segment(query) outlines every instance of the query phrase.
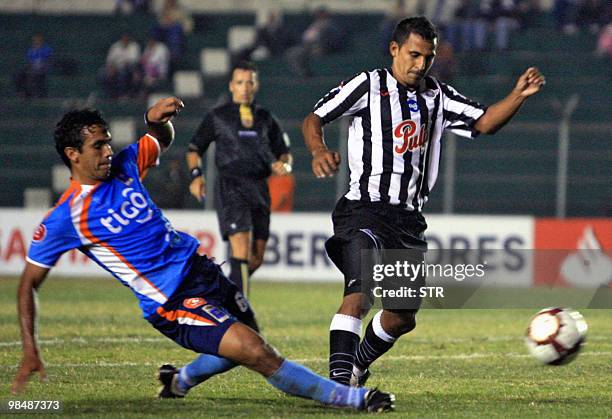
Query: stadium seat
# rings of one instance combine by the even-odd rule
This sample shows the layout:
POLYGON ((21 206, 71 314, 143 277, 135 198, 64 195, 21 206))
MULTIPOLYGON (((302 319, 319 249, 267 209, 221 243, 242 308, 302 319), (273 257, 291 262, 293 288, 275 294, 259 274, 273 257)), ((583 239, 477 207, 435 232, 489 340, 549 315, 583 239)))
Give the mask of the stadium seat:
POLYGON ((205 48, 201 50, 200 59, 200 64, 201 72, 206 76, 223 76, 229 71, 230 63, 230 58, 227 49, 221 48, 205 48))
POLYGON ((57 164, 52 167, 52 188, 54 193, 60 193, 66 190, 70 185, 70 171, 65 165, 61 164, 57 164))
POLYGON ((51 201, 51 192, 49 188, 37 188, 29 187, 24 190, 24 208, 38 209, 40 208, 47 209, 50 207, 51 201))
POLYGON ((174 92, 177 96, 186 98, 191 97, 200 97, 203 93, 203 82, 200 73, 195 71, 180 71, 175 73, 173 78, 174 88, 174 92))
POLYGON ((229 28, 227 36, 227 43, 228 47, 231 52, 235 52, 240 50, 253 44, 256 35, 256 31, 255 27, 251 26, 233 26, 229 28))
POLYGON ((109 120, 109 126, 113 139, 113 144, 115 148, 120 149, 124 146, 131 143, 135 141, 136 131, 136 126, 134 118, 117 118, 109 120))
POLYGON ((156 102, 164 98, 168 97, 173 96, 173 93, 165 92, 158 92, 150 94, 149 94, 147 98, 147 107, 149 108, 155 105, 156 102))

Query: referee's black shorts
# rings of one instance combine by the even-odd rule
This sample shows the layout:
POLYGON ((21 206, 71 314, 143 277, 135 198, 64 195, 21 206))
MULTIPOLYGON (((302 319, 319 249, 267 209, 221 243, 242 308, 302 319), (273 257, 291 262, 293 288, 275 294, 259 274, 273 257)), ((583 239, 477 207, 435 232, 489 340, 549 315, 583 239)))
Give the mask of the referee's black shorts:
MULTIPOLYGON (((343 197, 338 202, 332 214, 334 234, 326 243, 326 250, 330 258, 344 275, 345 284, 344 295, 367 291, 371 286, 376 285, 372 281, 372 271, 362 272, 367 263, 381 263, 384 259, 383 254, 385 250, 396 250, 411 249, 408 253, 412 263, 422 263, 424 252, 428 249, 423 233, 427 227, 425 220, 421 213, 416 211, 410 211, 382 202, 369 202, 353 201, 343 197), (378 262, 373 260, 363 263, 362 258, 363 251, 369 251, 369 255, 378 256, 378 262)), ((388 282, 387 287, 399 287, 406 284, 395 284, 388 282)), ((425 285, 423 277, 413 285, 425 285)))
POLYGON ((253 231, 253 240, 267 240, 269 236, 270 210, 270 196, 266 179, 254 179, 238 177, 217 176, 215 192, 217 214, 219 222, 220 231, 224 240, 228 240, 229 236, 239 232, 253 231))

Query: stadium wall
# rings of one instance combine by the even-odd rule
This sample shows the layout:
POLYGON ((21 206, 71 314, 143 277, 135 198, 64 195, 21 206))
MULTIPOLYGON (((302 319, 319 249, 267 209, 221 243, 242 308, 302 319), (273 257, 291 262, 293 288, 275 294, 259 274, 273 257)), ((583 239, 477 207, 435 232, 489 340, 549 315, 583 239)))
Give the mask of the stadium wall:
MULTIPOLYGON (((526 286, 536 285, 551 281, 568 285, 576 285, 597 268, 596 279, 606 283, 612 280, 612 219, 539 219, 527 216, 459 216, 431 215, 427 217, 429 225, 427 235, 430 248, 452 250, 460 253, 466 249, 472 249, 481 257, 495 257, 495 250, 501 249, 511 257, 512 263, 492 265, 493 275, 489 277, 491 282, 501 285, 526 286), (565 262, 573 266, 574 278, 561 278, 560 273, 565 262), (554 249, 554 258, 534 258, 534 248, 541 252, 554 249), (587 271, 581 270, 581 266, 587 266, 587 271)), ((338 281, 342 278, 325 253, 325 241, 333 233, 329 214, 322 213, 273 214, 271 225, 271 232, 264 264, 254 277, 269 280, 338 281)), ((0 209, 0 274, 16 275, 21 272, 29 243, 36 227, 44 215, 44 211, 18 209, 0 209)), ((195 235, 201 242, 200 251, 214 257, 219 261, 227 260, 227 246, 220 237, 215 213, 206 211, 164 211, 167 217, 177 229, 195 235)), ((76 250, 63 256, 53 271, 57 276, 105 276, 105 272, 76 250)))

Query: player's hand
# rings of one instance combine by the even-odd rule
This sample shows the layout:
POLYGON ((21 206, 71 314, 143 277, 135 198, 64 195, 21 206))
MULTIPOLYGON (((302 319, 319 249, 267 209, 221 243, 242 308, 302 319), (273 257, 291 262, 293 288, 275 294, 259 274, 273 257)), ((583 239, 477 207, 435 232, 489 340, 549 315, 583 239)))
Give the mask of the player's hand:
POLYGON ((292 166, 288 163, 284 162, 280 160, 275 161, 277 162, 272 163, 271 168, 273 174, 278 175, 285 175, 291 173, 292 169, 292 166))
POLYGON ((545 83, 545 77, 540 73, 538 69, 534 67, 529 67, 519 78, 516 85, 514 91, 522 97, 528 97, 540 91, 542 87, 545 83))
POLYGON ((337 171, 341 160, 339 153, 328 150, 322 150, 313 152, 312 165, 312 170, 314 174, 317 178, 330 177, 337 171))
POLYGON ((202 202, 206 194, 206 182, 202 176, 197 176, 199 177, 194 178, 191 183, 189 187, 190 192, 198 201, 202 202))
POLYGON ((151 123, 165 123, 167 122, 179 113, 182 108, 184 108, 184 104, 179 98, 175 97, 169 97, 160 100, 152 107, 147 111, 147 120, 151 123))
POLYGON ((41 382, 45 382, 47 379, 44 364, 40 358, 36 355, 25 356, 23 357, 17 373, 14 379, 11 387, 11 391, 13 394, 17 394, 23 391, 31 374, 38 371, 41 382))

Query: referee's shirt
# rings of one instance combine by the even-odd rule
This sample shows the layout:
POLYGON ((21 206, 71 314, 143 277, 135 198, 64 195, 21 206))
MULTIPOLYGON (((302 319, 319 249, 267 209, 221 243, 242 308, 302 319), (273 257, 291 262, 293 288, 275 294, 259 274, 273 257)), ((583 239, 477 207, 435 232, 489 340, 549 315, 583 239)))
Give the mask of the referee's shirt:
POLYGON ((288 137, 281 129, 277 121, 270 112, 254 103, 251 105, 253 116, 253 126, 249 128, 242 125, 239 109, 240 104, 228 103, 215 108, 207 114, 194 135, 189 145, 189 151, 197 152, 201 156, 205 153, 210 144, 215 140, 215 164, 220 175, 224 177, 244 177, 256 180, 267 178, 271 173, 271 166, 282 154, 289 153, 288 137))
POLYGON ((475 138, 478 134, 474 127, 477 120, 487 109, 482 105, 466 98, 450 86, 428 76, 423 79, 417 89, 412 91, 399 84, 389 69, 378 69, 359 74, 332 90, 316 104, 313 111, 326 124, 342 116, 351 116, 348 139, 348 153, 350 173, 350 189, 346 195, 346 199, 373 202, 383 201, 411 210, 421 211, 436 181, 438 173, 441 148, 441 137, 445 129, 469 138, 475 138))

